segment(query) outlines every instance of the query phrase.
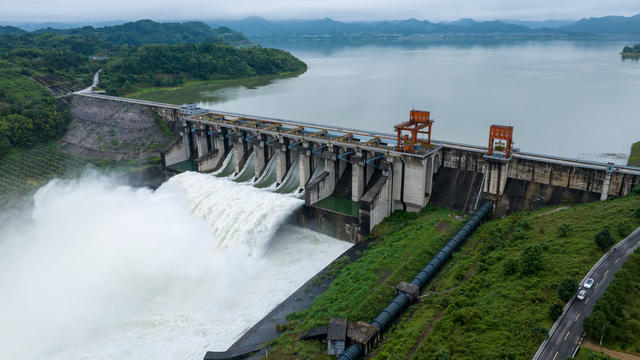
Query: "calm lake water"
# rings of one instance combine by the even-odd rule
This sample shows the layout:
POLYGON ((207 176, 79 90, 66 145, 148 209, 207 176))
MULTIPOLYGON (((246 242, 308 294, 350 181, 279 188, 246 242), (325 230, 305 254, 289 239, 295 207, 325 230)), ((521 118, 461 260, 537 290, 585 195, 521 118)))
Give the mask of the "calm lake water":
POLYGON ((625 163, 631 144, 640 140, 640 63, 636 61, 622 61, 619 53, 626 42, 527 41, 519 42, 471 44, 449 43, 378 46, 339 46, 319 44, 263 44, 288 50, 308 64, 308 71, 299 77, 280 79, 265 78, 221 84, 200 85, 173 91, 163 91, 144 94, 141 98, 172 103, 195 102, 206 108, 347 127, 392 132, 394 124, 408 120, 409 111, 413 108, 430 111, 435 121, 433 132, 436 139, 482 145, 487 142, 489 126, 493 124, 513 125, 515 145, 523 151, 621 163, 625 163))

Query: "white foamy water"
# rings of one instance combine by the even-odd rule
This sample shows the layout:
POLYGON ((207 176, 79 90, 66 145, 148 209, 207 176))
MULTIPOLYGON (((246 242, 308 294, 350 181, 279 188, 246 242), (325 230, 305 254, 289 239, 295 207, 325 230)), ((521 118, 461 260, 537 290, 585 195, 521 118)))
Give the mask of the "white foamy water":
POLYGON ((0 359, 29 359, 38 358, 61 359, 201 359, 207 350, 224 350, 286 297, 322 268, 348 248, 350 244, 293 226, 285 226, 275 233, 289 214, 301 205, 301 200, 202 174, 186 173, 175 177, 156 191, 121 186, 102 176, 86 176, 77 181, 53 181, 35 193, 33 210, 0 225, 0 359))

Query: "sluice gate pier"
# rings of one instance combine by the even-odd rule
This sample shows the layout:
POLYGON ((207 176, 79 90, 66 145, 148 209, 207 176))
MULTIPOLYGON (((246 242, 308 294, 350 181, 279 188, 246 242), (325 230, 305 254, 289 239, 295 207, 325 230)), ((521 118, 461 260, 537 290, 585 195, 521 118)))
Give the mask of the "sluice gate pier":
POLYGON ((495 216, 566 202, 585 202, 625 196, 640 182, 640 168, 521 152, 513 146, 513 127, 495 125, 490 128, 488 146, 467 145, 431 139, 432 121, 428 112, 411 111, 409 121, 395 126, 395 134, 353 129, 212 110, 200 109, 193 105, 183 106, 87 93, 76 95, 149 107, 165 122, 175 135, 175 140, 162 153, 163 164, 167 169, 188 168, 205 173, 215 172, 231 161, 234 175, 247 169, 248 163, 253 166, 253 181, 272 170, 275 187, 289 181, 300 195, 304 194, 305 207, 294 222, 340 239, 356 242, 368 235, 372 228, 395 210, 418 211, 430 203, 471 213, 488 200, 493 204, 495 216))

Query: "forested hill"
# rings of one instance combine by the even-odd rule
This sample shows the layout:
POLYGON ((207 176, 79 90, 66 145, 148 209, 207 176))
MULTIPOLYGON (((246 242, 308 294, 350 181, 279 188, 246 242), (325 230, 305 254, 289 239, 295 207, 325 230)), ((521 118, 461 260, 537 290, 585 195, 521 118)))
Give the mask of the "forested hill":
POLYGON ((251 46, 251 42, 242 34, 225 27, 221 27, 214 29, 201 22, 169 23, 160 23, 149 20, 140 20, 119 25, 96 28, 89 26, 73 29, 54 29, 50 28, 38 30, 35 33, 51 33, 61 35, 77 35, 87 37, 92 36, 110 43, 120 45, 130 45, 137 46, 147 44, 171 44, 207 42, 212 43, 221 43, 236 46, 251 46))
POLYGON ((26 33, 25 31, 19 28, 11 26, 0 26, 0 35, 18 35, 26 33))
POLYGON ((362 22, 342 22, 327 18, 316 20, 295 20, 271 21, 258 17, 251 17, 240 20, 216 20, 206 22, 212 26, 225 26, 243 33, 251 39, 272 38, 301 38, 319 36, 341 38, 352 38, 365 37, 370 35, 381 36, 387 35, 392 36, 447 34, 472 34, 519 33, 524 34, 533 31, 525 26, 510 24, 499 21, 484 21, 478 22, 465 18, 463 22, 441 23, 436 23, 425 20, 414 19, 386 21, 362 22))
POLYGON ((581 33, 604 34, 640 34, 640 14, 631 17, 617 16, 608 16, 597 18, 582 19, 574 24, 561 28, 562 30, 581 33))
POLYGON ((29 147, 39 142, 59 138, 65 131, 70 117, 56 101, 55 97, 90 85, 94 72, 102 68, 99 86, 112 95, 125 95, 140 88, 158 86, 178 86, 187 81, 202 81, 305 72, 306 64, 285 51, 265 48, 249 43, 243 35, 226 28, 213 29, 202 23, 162 24, 144 20, 133 23, 97 29, 89 27, 67 30, 40 31, 27 33, 8 27, 0 28, 0 109, 0 158, 12 149, 29 147))

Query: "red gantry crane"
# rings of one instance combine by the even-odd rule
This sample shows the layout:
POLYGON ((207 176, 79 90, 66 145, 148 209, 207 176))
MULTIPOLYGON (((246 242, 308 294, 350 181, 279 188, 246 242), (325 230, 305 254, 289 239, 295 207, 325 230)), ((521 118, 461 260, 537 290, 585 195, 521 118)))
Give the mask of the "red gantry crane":
POLYGON ((397 133, 397 150, 400 151, 413 153, 416 149, 416 145, 431 147, 431 133, 432 125, 434 121, 430 119, 430 111, 411 110, 410 115, 410 121, 396 125, 394 127, 397 133), (418 134, 423 134, 427 135, 426 142, 425 139, 418 138, 418 134))
POLYGON ((512 142, 513 134, 513 126, 495 125, 491 125, 490 130, 489 143, 488 148, 487 155, 493 157, 502 157, 504 153, 504 158, 509 159, 511 155, 513 140, 512 142))

